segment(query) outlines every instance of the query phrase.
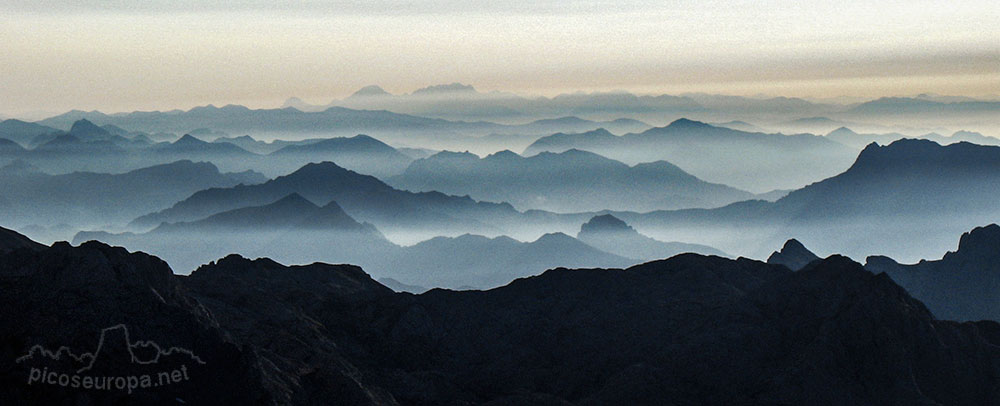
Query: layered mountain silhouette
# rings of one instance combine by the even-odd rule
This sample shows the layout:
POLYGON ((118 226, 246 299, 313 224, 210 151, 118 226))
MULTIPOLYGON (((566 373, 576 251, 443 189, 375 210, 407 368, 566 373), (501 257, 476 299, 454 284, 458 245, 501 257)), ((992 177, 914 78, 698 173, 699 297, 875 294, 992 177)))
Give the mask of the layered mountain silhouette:
MULTIPOLYGON (((41 250, 19 249, 0 255, 0 304, 8 316, 0 319, 0 348, 10 360, 22 355, 35 343, 94 349, 95 328, 109 318, 122 321, 138 337, 189 349, 203 360, 185 384, 141 391, 126 400, 153 403, 327 404, 332 401, 356 404, 622 404, 923 404, 982 405, 1000 402, 995 377, 1000 371, 999 324, 989 321, 959 323, 939 320, 886 274, 874 275, 855 262, 840 256, 815 261, 796 273, 781 265, 687 254, 623 269, 555 269, 488 291, 452 291, 436 289, 420 295, 392 292, 354 265, 285 266, 271 260, 229 256, 202 267, 187 277, 177 277, 157 258, 91 242, 76 248, 62 243, 41 250)), ((125 402, 124 394, 111 391, 78 391, 52 386, 10 385, 0 387, 4 398, 16 403, 125 402)), ((5 382, 23 382, 28 371, 18 367, 0 371, 5 382)))
POLYGON ((561 233, 548 234, 530 242, 521 242, 505 236, 490 238, 468 234, 453 238, 437 237, 409 246, 401 246, 391 243, 373 225, 356 221, 333 200, 321 208, 298 193, 292 193, 266 205, 240 208, 217 213, 195 221, 164 223, 145 233, 80 232, 73 239, 74 243, 97 240, 159 255, 180 271, 191 270, 226 253, 237 253, 254 257, 265 256, 298 263, 317 261, 361 264, 372 273, 414 285, 453 288, 468 287, 487 288, 504 285, 517 278, 532 275, 556 266, 587 266, 620 267, 636 264, 638 260, 605 252, 561 233))
POLYGON ((122 245, 131 249, 157 253, 178 269, 190 270, 214 258, 236 252, 254 256, 269 256, 291 261, 308 259, 313 261, 324 259, 346 262, 362 263, 369 258, 395 251, 397 247, 384 238, 373 225, 359 223, 348 214, 333 200, 320 207, 297 193, 291 193, 275 201, 259 206, 244 207, 220 212, 195 221, 164 223, 148 232, 139 234, 132 233, 82 232, 73 237, 74 243, 95 240, 122 245))
POLYGON ((373 223, 381 229, 405 227, 426 227, 430 229, 445 229, 457 227, 465 230, 484 229, 497 230, 489 223, 498 224, 520 214, 508 204, 478 202, 466 197, 455 197, 436 192, 416 193, 398 190, 371 176, 363 175, 343 168, 331 162, 307 164, 291 174, 279 177, 259 185, 245 185, 228 188, 214 188, 201 191, 165 210, 137 218, 132 225, 139 227, 152 227, 164 222, 172 223, 198 220, 214 214, 245 207, 260 206, 273 202, 292 193, 296 193, 320 206, 335 201, 353 217, 361 221, 373 223))
POLYGON ((946 253, 942 259, 929 261, 924 260, 912 265, 901 265, 891 258, 882 256, 867 257, 866 269, 878 273, 883 272, 926 304, 937 317, 958 320, 1000 320, 1000 258, 1000 226, 992 224, 984 227, 978 227, 962 235, 956 251, 946 253))
POLYGON ((792 192, 775 202, 740 202, 719 209, 664 211, 644 214, 620 213, 622 219, 650 230, 683 231, 692 238, 684 240, 710 245, 728 252, 763 257, 790 237, 801 238, 820 251, 836 251, 858 258, 874 255, 888 255, 906 261, 915 261, 930 252, 943 252, 954 245, 953 236, 977 226, 995 221, 1000 212, 993 195, 1000 186, 1000 147, 960 143, 943 146, 928 140, 903 139, 886 146, 870 145, 859 154, 854 164, 843 173, 792 192))
POLYGON ((372 265, 365 268, 382 275, 391 275, 393 279, 411 285, 453 288, 490 288, 506 284, 515 279, 535 275, 557 266, 590 267, 626 267, 641 261, 603 251, 568 235, 560 233, 551 233, 530 242, 521 242, 508 237, 489 238, 476 235, 464 235, 457 237, 438 237, 368 260, 372 265))
POLYGON ((262 231, 291 228, 300 229, 333 229, 349 231, 374 230, 370 225, 366 226, 357 222, 345 213, 336 202, 330 202, 322 207, 317 206, 297 193, 292 193, 268 205, 236 209, 212 215, 204 219, 192 222, 165 224, 155 230, 168 229, 172 231, 187 228, 200 231, 207 230, 255 230, 262 231))
POLYGON ((1000 139, 992 137, 985 136, 979 133, 966 131, 960 131, 953 133, 950 137, 935 133, 929 133, 913 137, 897 133, 869 134, 859 134, 846 127, 841 127, 825 135, 828 138, 834 140, 840 143, 860 149, 872 143, 876 143, 882 145, 887 145, 895 141, 906 138, 926 139, 942 145, 947 145, 959 142, 967 142, 982 145, 1000 145, 1000 139))
MULTIPOLYGON (((42 126, 32 131, 13 124, 14 129, 26 133, 45 131, 33 137, 27 150, 15 142, 0 138, 0 165, 5 160, 24 159, 51 173, 66 173, 82 171, 120 173, 156 164, 185 160, 211 162, 226 171, 237 172, 252 170, 274 176, 285 174, 311 162, 334 161, 343 166, 368 174, 384 177, 400 174, 413 159, 378 140, 364 135, 356 135, 352 137, 312 138, 297 141, 277 140, 267 143, 255 139, 247 135, 239 137, 218 137, 210 143, 192 134, 185 134, 179 138, 166 141, 152 141, 161 137, 141 132, 131 132, 111 124, 99 126, 87 119, 80 119, 72 123, 69 131, 61 131, 42 126)), ((210 130, 201 129, 193 133, 218 136, 210 130)))
POLYGON ((727 186, 705 182, 664 161, 629 166, 593 153, 573 149, 560 153, 542 153, 527 158, 510 151, 499 152, 482 158, 470 153, 442 152, 412 163, 402 175, 389 179, 389 183, 399 188, 416 191, 437 191, 458 195, 467 195, 480 200, 508 202, 520 209, 537 209, 561 212, 576 212, 610 210, 646 211, 694 207, 718 207, 733 202, 753 198, 752 194, 727 186))
POLYGON ((18 161, 0 168, 0 189, 4 190, 4 195, 7 205, 0 215, 0 220, 15 226, 72 223, 79 227, 112 224, 123 224, 142 214, 166 208, 200 190, 213 187, 228 187, 243 183, 258 183, 267 179, 254 172, 237 174, 221 173, 212 163, 184 161, 148 167, 120 174, 80 172, 60 175, 48 175, 26 161, 18 161))
POLYGON ((21 146, 25 147, 29 146, 33 139, 38 136, 46 134, 50 134, 60 132, 57 129, 38 124, 15 119, 0 120, 0 138, 12 141, 17 143, 21 146))
POLYGON ((931 114, 942 116, 985 116, 994 115, 1000 112, 1000 102, 992 101, 969 100, 953 101, 931 100, 924 98, 894 97, 885 97, 862 103, 850 109, 849 113, 860 116, 890 116, 911 118, 922 115, 931 114))
POLYGON ((696 253, 704 255, 713 255, 726 256, 721 251, 704 245, 675 242, 662 242, 641 234, 623 221, 610 214, 595 216, 581 226, 577 238, 590 245, 599 249, 629 258, 647 261, 657 259, 669 258, 682 253, 696 253))
POLYGON ((391 176, 403 172, 413 159, 380 141, 365 135, 359 135, 348 138, 332 138, 301 145, 288 145, 270 154, 270 157, 280 160, 284 166, 290 166, 292 171, 307 163, 314 162, 332 161, 343 167, 351 168, 357 171, 379 177, 391 176))
POLYGON ((525 155, 534 155, 544 151, 555 152, 577 149, 589 151, 630 164, 663 160, 670 162, 699 178, 714 183, 720 183, 760 193, 778 189, 794 189, 836 174, 848 167, 856 154, 855 150, 820 136, 804 134, 794 135, 751 133, 720 127, 686 119, 679 119, 665 127, 654 128, 644 132, 616 136, 600 131, 578 134, 557 134, 539 139, 525 150, 525 155))
MULTIPOLYGON (((369 110, 384 110, 430 117, 463 120, 497 120, 528 119, 540 117, 560 117, 584 115, 607 116, 701 111, 705 109, 689 98, 668 95, 652 96, 638 96, 622 92, 559 95, 552 98, 538 97, 529 98, 502 92, 480 92, 470 85, 458 83, 427 86, 408 94, 391 94, 378 86, 366 86, 345 99, 332 101, 325 105, 311 105, 294 98, 285 103, 284 107, 294 107, 303 111, 320 111, 333 107, 344 107, 369 110)), ((596 128, 590 127, 585 129, 565 129, 573 131, 583 131, 596 128)), ((625 132, 640 131, 635 129, 629 129, 625 132)))

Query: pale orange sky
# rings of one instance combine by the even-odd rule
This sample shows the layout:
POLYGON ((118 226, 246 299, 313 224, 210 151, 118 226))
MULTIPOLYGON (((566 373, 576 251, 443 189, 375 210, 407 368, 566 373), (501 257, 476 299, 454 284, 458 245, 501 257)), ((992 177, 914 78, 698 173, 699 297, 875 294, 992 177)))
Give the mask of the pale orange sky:
POLYGON ((60 112, 72 109, 119 111, 189 108, 196 105, 237 103, 255 107, 274 107, 292 95, 321 104, 345 96, 364 85, 379 84, 391 92, 402 93, 436 83, 466 82, 484 91, 499 90, 531 95, 550 95, 573 91, 627 90, 642 93, 704 92, 747 95, 762 94, 809 97, 910 95, 929 92, 948 95, 993 96, 1000 93, 1000 1, 849 1, 836 3, 816 1, 767 1, 577 2, 411 1, 402 7, 395 2, 303 1, 291 6, 275 6, 266 1, 244 0, 235 6, 199 1, 0 0, 0 115, 13 116, 36 112, 60 112))

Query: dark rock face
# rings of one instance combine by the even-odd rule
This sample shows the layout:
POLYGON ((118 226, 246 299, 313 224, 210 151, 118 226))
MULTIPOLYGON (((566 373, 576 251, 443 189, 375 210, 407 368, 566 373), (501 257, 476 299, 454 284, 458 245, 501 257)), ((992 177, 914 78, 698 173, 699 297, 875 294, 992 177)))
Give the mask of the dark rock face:
POLYGON ((280 404, 395 404, 392 395, 380 388, 367 386, 365 373, 347 359, 360 345, 352 335, 355 321, 371 317, 372 302, 377 302, 393 295, 392 291, 374 281, 358 267, 347 265, 329 265, 321 264, 287 267, 267 259, 250 260, 234 255, 200 268, 183 280, 194 296, 209 309, 243 346, 254 348, 264 361, 261 365, 272 379, 267 388, 280 404))
MULTIPOLYGON (((436 289, 420 295, 392 292, 352 265, 285 266, 267 259, 249 260, 234 255, 201 267, 189 277, 174 276, 159 259, 91 242, 75 248, 62 244, 40 251, 18 249, 0 257, 1 349, 10 360, 25 353, 31 344, 90 349, 100 328, 126 323, 132 336, 189 349, 205 360, 200 377, 182 385, 128 396, 114 392, 61 392, 46 386, 25 386, 23 371, 3 368, 3 398, 19 403, 169 403, 180 397, 189 404, 393 404, 424 405, 505 404, 651 404, 991 405, 1000 402, 1000 325, 993 322, 963 323, 940 321, 886 275, 874 275, 849 259, 837 256, 813 262, 800 271, 756 261, 685 254, 624 269, 556 269, 488 291, 452 291, 436 289)), ((136 342, 119 335, 118 342, 136 342)))
POLYGON ((768 264, 783 265, 794 271, 801 269, 813 261, 821 259, 805 247, 805 246, 795 239, 790 239, 784 245, 781 250, 771 254, 767 260, 768 264))
POLYGON ((0 254, 22 248, 36 251, 45 248, 44 246, 31 240, 25 236, 21 234, 11 230, 0 228, 0 254))
POLYGON ((0 398, 6 404, 177 404, 179 399, 189 404, 218 404, 227 403, 272 404, 272 395, 261 388, 259 360, 252 351, 242 350, 229 339, 209 312, 190 297, 164 261, 141 253, 134 254, 98 243, 88 243, 78 247, 59 243, 41 250, 19 249, 0 256, 0 352, 4 361, 0 373, 0 398), (188 378, 174 384, 136 390, 132 393, 116 390, 88 390, 37 383, 26 385, 33 368, 93 377, 150 375, 156 381, 160 372, 171 372, 184 368, 188 378), (86 363, 94 365, 89 370, 81 371, 82 365, 65 356, 57 360, 30 349, 37 345, 54 352, 63 345, 75 354, 94 353, 86 363), (131 358, 132 353, 143 362, 155 359, 158 352, 148 343, 156 343, 164 352, 154 364, 142 364, 131 358), (173 347, 186 349, 197 356, 200 362, 179 351, 168 351, 173 347), (21 362, 14 361, 27 354, 32 356, 21 362), (136 348, 126 348, 129 342, 136 348))
POLYGON ((868 257, 866 267, 869 271, 886 273, 929 307, 937 317, 956 320, 1000 320, 1000 267, 1000 226, 994 224, 976 228, 962 235, 957 251, 946 253, 941 260, 920 262, 913 265, 902 265, 887 257, 868 257))

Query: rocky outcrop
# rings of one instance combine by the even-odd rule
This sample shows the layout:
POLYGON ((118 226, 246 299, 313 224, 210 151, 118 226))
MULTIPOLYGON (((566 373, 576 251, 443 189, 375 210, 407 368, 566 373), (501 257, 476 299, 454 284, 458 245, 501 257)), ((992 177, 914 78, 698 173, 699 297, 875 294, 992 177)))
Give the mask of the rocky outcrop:
POLYGON ((783 245, 782 249, 771 254, 767 260, 769 264, 783 265, 794 271, 801 269, 810 263, 820 258, 810 251, 801 243, 795 239, 790 239, 783 245))
POLYGON ((941 318, 956 320, 1000 320, 1000 245, 1000 226, 994 224, 984 227, 978 227, 962 235, 957 251, 946 253, 941 260, 929 261, 924 260, 912 265, 902 265, 887 257, 869 257, 865 266, 871 272, 887 274, 928 306, 935 315, 941 318))

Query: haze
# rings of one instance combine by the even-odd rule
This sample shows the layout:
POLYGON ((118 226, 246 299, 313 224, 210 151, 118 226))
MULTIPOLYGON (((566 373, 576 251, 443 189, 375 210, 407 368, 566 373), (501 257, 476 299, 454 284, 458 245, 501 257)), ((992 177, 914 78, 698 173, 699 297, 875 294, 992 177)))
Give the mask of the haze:
POLYGON ((256 0, 227 5, 193 1, 105 2, 7 1, 0 3, 0 40, 4 42, 0 78, 0 115, 29 117, 73 109, 123 111, 186 108, 196 105, 238 103, 254 107, 274 107, 291 95, 321 104, 347 95, 361 86, 377 83, 393 93, 406 93, 430 83, 470 82, 482 90, 511 91, 527 95, 550 95, 572 91, 624 90, 641 93, 706 92, 747 95, 763 94, 824 98, 841 96, 870 97, 932 93, 981 97, 1000 94, 1000 4, 988 1, 950 2, 918 1, 894 2, 735 2, 576 2, 571 7, 559 2, 428 1, 398 6, 391 2, 306 1, 280 7, 256 0))

